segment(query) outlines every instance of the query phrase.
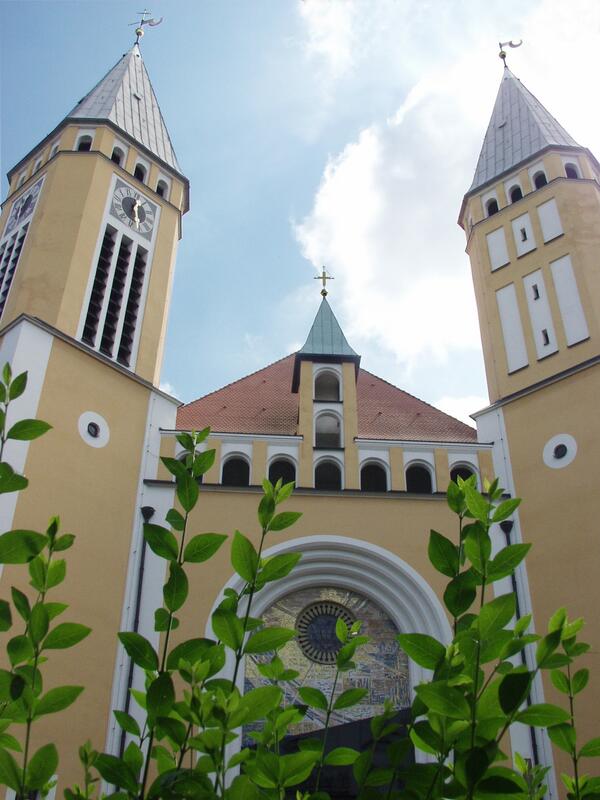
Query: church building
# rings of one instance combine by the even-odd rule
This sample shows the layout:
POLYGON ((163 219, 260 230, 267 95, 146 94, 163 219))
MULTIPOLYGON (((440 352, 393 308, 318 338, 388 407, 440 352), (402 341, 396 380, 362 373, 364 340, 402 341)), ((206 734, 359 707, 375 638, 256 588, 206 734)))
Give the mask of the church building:
MULTIPOLYGON (((214 466, 204 475, 192 529, 259 536, 256 513, 263 477, 296 482, 289 507, 304 514, 298 523, 269 542, 267 554, 301 550, 303 559, 287 579, 269 584, 258 596, 253 614, 298 630, 298 636, 283 649, 283 659, 300 672, 299 682, 326 690, 333 678, 331 619, 361 620, 371 640, 340 687, 361 686, 369 690, 361 706, 339 712, 333 725, 351 724, 379 713, 387 697, 404 709, 425 673, 397 648, 397 632, 422 632, 447 640, 451 629, 440 598, 445 583, 428 563, 427 546, 430 528, 452 534, 456 523, 444 499, 449 480, 474 474, 480 488, 497 474, 508 493, 526 498, 518 513, 494 533, 500 543, 534 542, 532 554, 515 578, 520 614, 532 613, 539 632, 559 605, 587 617, 593 653, 600 647, 598 620, 600 555, 593 538, 599 516, 600 423, 597 411, 600 356, 600 165, 589 151, 577 144, 506 66, 475 174, 459 213, 473 272, 491 405, 474 413, 478 431, 368 372, 368 354, 358 354, 347 340, 327 297, 327 275, 302 349, 185 406, 158 388, 181 219, 189 207, 189 183, 178 161, 137 43, 40 143, 35 144, 8 173, 10 185, 0 220, 0 358, 30 375, 26 394, 15 403, 15 415, 47 420, 54 429, 37 442, 9 442, 4 459, 31 481, 25 492, 0 496, 1 529, 45 529, 49 516, 60 514, 63 528, 77 535, 60 599, 69 604, 71 618, 94 629, 72 657, 52 657, 45 672, 47 684, 84 684, 86 693, 60 719, 37 725, 39 741, 57 737, 61 753, 57 792, 80 779, 76 750, 88 737, 97 749, 119 754, 124 742, 111 709, 136 710, 129 691, 144 679, 118 642, 116 631, 136 631, 157 644, 153 611, 161 605, 165 563, 145 547, 143 521, 161 522, 175 501, 174 484, 159 456, 178 456, 176 432, 212 428, 206 447, 216 450, 214 466)), ((227 586, 237 586, 226 545, 196 574, 177 637, 211 636, 210 614, 227 586)), ((510 746, 537 763, 563 765, 543 730, 514 726, 510 746)), ((582 735, 593 736, 600 686, 591 684, 581 723, 582 735)), ((0 579, 0 595, 23 583, 23 569, 6 565, 0 579)), ((262 679, 253 660, 246 661, 240 686, 258 685, 262 679)), ((553 698, 553 687, 535 683, 532 701, 553 698)), ((302 733, 323 725, 317 711, 303 722, 302 733)), ((553 773, 549 776, 550 797, 558 797, 553 773)))

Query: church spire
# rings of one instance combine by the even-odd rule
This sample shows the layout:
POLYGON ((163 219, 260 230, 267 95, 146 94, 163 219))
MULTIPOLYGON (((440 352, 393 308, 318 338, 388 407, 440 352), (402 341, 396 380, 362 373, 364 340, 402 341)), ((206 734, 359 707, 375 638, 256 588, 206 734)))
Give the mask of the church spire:
POLYGON ((497 97, 477 165, 473 182, 467 194, 498 178, 503 174, 550 146, 573 147, 580 148, 578 144, 536 98, 505 65, 497 97))
POLYGON ((137 43, 109 70, 100 81, 68 114, 65 121, 72 121, 89 123, 106 122, 110 123, 177 172, 182 174, 172 143, 137 43))

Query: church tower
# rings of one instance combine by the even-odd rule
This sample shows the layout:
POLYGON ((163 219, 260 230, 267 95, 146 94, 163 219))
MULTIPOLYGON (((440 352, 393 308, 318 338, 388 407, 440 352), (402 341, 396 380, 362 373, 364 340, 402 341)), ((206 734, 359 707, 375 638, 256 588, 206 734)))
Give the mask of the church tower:
MULTIPOLYGON (((506 66, 471 187, 464 198, 459 220, 466 233, 476 295, 491 406, 476 414, 480 441, 493 443, 494 469, 510 492, 525 498, 508 536, 534 543, 534 548, 520 577, 521 613, 533 612, 538 632, 544 633, 547 620, 558 607, 566 606, 571 618, 583 615, 588 624, 586 637, 596 652, 600 646, 600 626, 594 614, 600 603, 599 583, 600 555, 595 539, 600 503, 597 480, 600 469, 600 419, 597 411, 600 382, 600 166, 592 153, 576 142, 506 66)), ((592 696, 578 712, 582 740, 593 735, 600 695, 598 681, 588 690, 592 696)), ((550 681, 543 689, 548 699, 555 698, 550 681)), ((561 753, 555 753, 559 768, 563 766, 561 753)))
MULTIPOLYGON (((111 734, 110 709, 124 705, 130 666, 116 638, 117 630, 138 630, 154 640, 158 637, 142 608, 146 591, 140 579, 142 572, 160 595, 163 578, 143 552, 142 511, 162 516, 172 504, 173 490, 168 488, 157 497, 144 481, 157 476, 161 428, 174 428, 177 401, 158 389, 176 251, 184 212, 188 209, 189 184, 179 165, 138 45, 134 45, 67 116, 8 173, 9 188, 0 219, 0 358, 11 363, 14 374, 28 370, 27 392, 14 405, 15 418, 36 417, 48 421, 54 429, 37 442, 8 442, 5 458, 17 471, 25 473, 31 483, 25 492, 0 496, 1 530, 24 529, 45 530, 50 516, 60 514, 63 528, 77 535, 60 599, 70 604, 70 620, 89 624, 93 633, 80 644, 75 658, 52 658, 48 665, 47 684, 86 685, 85 700, 68 711, 62 722, 59 789, 78 779, 77 748, 89 737, 98 746, 118 753, 120 742, 111 734)), ((2 576, 3 591, 23 583, 22 569, 6 567, 2 576)), ((46 742, 53 733, 41 724, 36 735, 46 742)))

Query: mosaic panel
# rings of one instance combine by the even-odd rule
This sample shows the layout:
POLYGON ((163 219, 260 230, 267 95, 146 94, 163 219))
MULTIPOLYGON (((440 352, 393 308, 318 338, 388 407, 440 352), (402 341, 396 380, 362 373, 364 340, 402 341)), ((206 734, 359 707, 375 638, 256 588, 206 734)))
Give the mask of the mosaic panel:
MULTIPOLYGON (((364 687, 369 691, 359 706, 332 713, 331 724, 337 725, 371 717, 382 712, 385 699, 391 700, 396 709, 410 706, 409 689, 408 660, 396 642, 397 628, 387 614, 371 600, 356 592, 332 587, 311 587, 285 595, 262 615, 266 625, 297 628, 307 610, 331 603, 346 609, 348 617, 363 621, 361 632, 370 637, 369 643, 360 649, 355 657, 356 669, 340 675, 336 689, 337 694, 354 687, 364 687)), ((292 640, 279 652, 286 667, 297 670, 300 674, 296 680, 285 685, 285 703, 288 705, 299 701, 298 690, 300 686, 310 686, 320 689, 326 696, 330 696, 336 665, 317 661, 308 657, 297 640, 292 640)), ((262 661, 270 661, 271 655, 246 657, 245 690, 269 683, 258 671, 256 664, 262 661)), ((305 719, 289 732, 300 735, 324 726, 324 712, 309 708, 305 719)), ((322 636, 326 636, 329 621, 324 618, 322 636)))

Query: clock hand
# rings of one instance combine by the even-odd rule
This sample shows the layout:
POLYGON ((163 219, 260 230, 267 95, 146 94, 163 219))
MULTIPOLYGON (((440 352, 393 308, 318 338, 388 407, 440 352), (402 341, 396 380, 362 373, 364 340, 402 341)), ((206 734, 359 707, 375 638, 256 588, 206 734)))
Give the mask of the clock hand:
POLYGON ((138 210, 140 205, 138 200, 136 199, 133 204, 134 219, 135 223, 137 229, 139 229, 139 225, 140 223, 138 210))

